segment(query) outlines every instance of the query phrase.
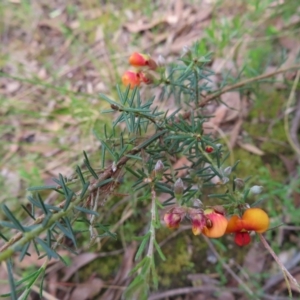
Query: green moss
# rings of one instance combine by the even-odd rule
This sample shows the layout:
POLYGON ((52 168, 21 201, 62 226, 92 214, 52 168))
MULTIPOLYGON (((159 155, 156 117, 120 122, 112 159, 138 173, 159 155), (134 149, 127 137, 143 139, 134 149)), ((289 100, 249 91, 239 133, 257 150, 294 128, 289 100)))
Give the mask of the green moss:
POLYGON ((161 287, 181 286, 185 283, 186 279, 183 275, 187 270, 191 271, 194 267, 191 257, 188 251, 186 235, 182 234, 175 240, 173 240, 163 247, 163 251, 167 259, 164 261, 159 262, 158 269, 159 282, 161 287))
POLYGON ((121 262, 121 257, 119 256, 108 256, 106 257, 97 259, 92 262, 81 269, 80 268, 79 279, 86 280, 86 278, 88 278, 93 274, 99 274, 99 277, 105 280, 107 280, 111 278, 112 274, 116 273, 118 270, 120 266, 121 262))
POLYGON ((253 154, 241 148, 236 148, 234 151, 234 155, 235 159, 240 161, 235 173, 238 178, 246 178, 246 177, 255 175, 258 171, 258 168, 263 164, 261 156, 253 154))
POLYGON ((247 121, 243 124, 243 128, 249 136, 257 142, 260 149, 267 153, 289 153, 290 149, 287 140, 286 133, 284 127, 283 113, 284 111, 285 98, 282 93, 276 92, 268 93, 262 89, 258 95, 247 121))
POLYGON ((238 148, 234 150, 234 157, 241 162, 238 168, 238 177, 242 178, 251 175, 255 175, 258 179, 260 175, 260 167, 265 164, 272 172, 272 176, 278 180, 282 180, 285 175, 285 169, 281 159, 277 156, 280 154, 286 156, 294 155, 293 154, 288 143, 286 133, 284 127, 284 107, 286 99, 284 94, 282 92, 274 91, 270 92, 269 90, 270 86, 264 86, 256 95, 256 99, 247 119, 243 124, 244 136, 244 142, 248 142, 255 145, 266 154, 262 156, 255 155, 245 150, 238 148))

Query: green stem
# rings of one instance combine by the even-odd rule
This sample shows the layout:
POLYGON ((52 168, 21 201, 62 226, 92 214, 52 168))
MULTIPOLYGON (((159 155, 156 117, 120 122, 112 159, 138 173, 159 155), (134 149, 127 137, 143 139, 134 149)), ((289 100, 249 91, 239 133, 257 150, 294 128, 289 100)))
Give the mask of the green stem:
POLYGON ((49 220, 46 225, 42 224, 33 230, 27 233, 20 233, 18 234, 22 237, 16 242, 15 243, 16 237, 12 238, 6 245, 5 244, 6 248, 3 252, 0 253, 0 262, 4 261, 10 258, 14 253, 16 248, 25 246, 27 243, 31 241, 37 237, 43 232, 51 227, 55 222, 68 215, 77 204, 79 204, 82 199, 78 196, 77 195, 77 199, 69 205, 68 209, 64 211, 64 210, 58 212, 52 216, 49 220), (15 247, 10 247, 13 246, 15 247))
POLYGON ((199 91, 198 84, 199 80, 197 70, 194 70, 195 82, 195 91, 196 99, 196 103, 198 103, 199 99, 199 91))
POLYGON ((151 221, 150 228, 149 233, 150 231, 150 237, 147 255, 151 260, 153 257, 154 248, 155 234, 156 214, 156 194, 155 190, 154 185, 152 185, 151 190, 151 221))

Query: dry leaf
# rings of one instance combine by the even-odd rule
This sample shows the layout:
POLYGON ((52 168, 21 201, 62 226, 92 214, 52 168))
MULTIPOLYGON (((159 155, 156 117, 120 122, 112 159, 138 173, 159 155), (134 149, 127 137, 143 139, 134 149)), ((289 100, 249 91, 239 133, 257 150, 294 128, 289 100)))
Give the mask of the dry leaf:
MULTIPOLYGON (((185 167, 190 167, 192 164, 192 162, 188 160, 185 156, 182 156, 181 158, 177 160, 175 164, 173 166, 174 170, 177 170, 178 169, 187 166, 185 167)), ((186 172, 186 170, 182 169, 180 170, 178 170, 178 177, 182 177, 186 172)))
POLYGON ((213 61, 211 68, 215 73, 220 73, 225 70, 224 69, 229 71, 230 70, 235 70, 235 66, 233 60, 229 59, 221 58, 215 58, 213 61))
POLYGON ((81 268, 94 260, 99 257, 99 254, 97 253, 91 253, 87 252, 89 253, 78 254, 80 255, 74 257, 72 260, 72 265, 68 267, 64 267, 62 271, 64 272, 64 276, 62 279, 62 281, 66 281, 70 279, 74 274, 76 272, 81 268))
POLYGON ((9 94, 16 92, 21 86, 21 83, 16 81, 12 81, 14 82, 10 82, 6 84, 6 92, 9 94))
POLYGON ((209 121, 204 123, 203 125, 204 133, 206 134, 210 133, 214 133, 219 127, 221 123, 224 119, 228 110, 228 109, 225 105, 221 104, 217 109, 213 117, 209 119, 209 121))
POLYGON ((241 101, 239 92, 236 92, 232 91, 234 92, 229 92, 222 95, 221 98, 222 102, 225 103, 228 108, 228 109, 224 122, 228 122, 233 120, 237 118, 240 115, 242 107, 241 106, 241 101))
POLYGON ((251 153, 261 156, 265 154, 262 150, 255 146, 255 145, 247 143, 238 142, 238 145, 245 150, 251 153))
POLYGON ((166 18, 162 18, 160 17, 153 20, 149 24, 146 20, 144 23, 144 20, 140 19, 137 22, 124 24, 123 26, 129 31, 133 33, 137 33, 143 31, 151 29, 156 26, 163 23, 166 23, 166 18))
POLYGON ((243 268, 245 268, 249 273, 250 274, 256 274, 261 273, 264 267, 264 262, 266 258, 267 254, 264 250, 264 247, 259 243, 253 243, 244 260, 243 268), (257 261, 261 262, 258 265, 257 261))
POLYGON ((83 284, 78 284, 73 291, 69 299, 70 300, 83 300, 92 299, 98 294, 99 294, 103 286, 103 282, 101 279, 97 278, 94 278, 83 284))
POLYGON ((228 291, 222 291, 218 296, 219 299, 226 300, 234 300, 236 299, 233 294, 234 293, 232 293, 228 291))

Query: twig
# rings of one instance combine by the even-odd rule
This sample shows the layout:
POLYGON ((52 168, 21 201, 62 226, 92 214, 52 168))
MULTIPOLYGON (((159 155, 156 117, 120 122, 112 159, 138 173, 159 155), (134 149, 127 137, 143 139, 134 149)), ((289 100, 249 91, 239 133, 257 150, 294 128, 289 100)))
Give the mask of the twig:
MULTIPOLYGON (((148 300, 156 300, 165 299, 169 297, 173 297, 175 296, 187 294, 190 295, 191 293, 202 292, 212 292, 210 293, 217 292, 226 291, 237 294, 241 294, 244 292, 243 291, 237 288, 222 288, 215 286, 201 286, 197 287, 187 287, 170 290, 164 292, 151 294, 148 300)), ((267 294, 263 294, 261 295, 262 299, 275 300, 289 300, 291 299, 287 297, 283 297, 276 295, 277 296, 267 294)))
MULTIPOLYGON (((258 234, 260 239, 264 246, 269 252, 272 256, 281 269, 283 273, 285 278, 287 277, 294 286, 297 287, 297 288, 300 293, 300 286, 297 281, 286 268, 275 253, 268 243, 265 238, 262 234, 258 234)), ((290 285, 288 288, 290 289, 290 285)))
POLYGON ((216 92, 209 95, 199 104, 199 108, 204 106, 209 102, 217 98, 223 94, 232 90, 238 89, 239 88, 245 85, 264 79, 275 76, 275 75, 286 72, 290 70, 296 69, 300 69, 300 64, 296 64, 296 65, 289 67, 279 69, 273 72, 268 73, 264 74, 251 78, 241 81, 232 85, 229 85, 216 92))
POLYGON ((253 297, 254 295, 254 294, 248 286, 235 274, 228 264, 226 264, 221 256, 219 255, 211 241, 207 238, 208 237, 203 236, 210 249, 217 258, 222 265, 225 270, 242 286, 247 293, 253 297))
POLYGON ((190 225, 182 225, 184 226, 180 226, 180 228, 168 235, 166 239, 162 240, 159 244, 159 248, 160 246, 161 248, 172 239, 184 231, 189 230, 191 230, 192 226, 190 225))
MULTIPOLYGON (((290 144, 293 149, 297 154, 298 158, 299 161, 300 157, 300 152, 299 143, 297 139, 297 138, 294 140, 291 134, 289 127, 289 110, 294 100, 295 96, 295 92, 299 81, 300 75, 300 70, 298 70, 288 99, 286 106, 285 114, 284 119, 284 126, 287 138, 290 144)), ((296 115, 299 115, 299 112, 296 112, 296 115)), ((296 132, 298 129, 297 127, 296 132)))
POLYGON ((244 292, 237 288, 222 288, 215 286, 200 286, 198 287, 189 287, 181 288, 170 290, 164 292, 152 294, 148 299, 149 300, 153 300, 166 299, 166 298, 185 294, 189 294, 199 292, 212 292, 229 291, 235 293, 241 294, 244 292))

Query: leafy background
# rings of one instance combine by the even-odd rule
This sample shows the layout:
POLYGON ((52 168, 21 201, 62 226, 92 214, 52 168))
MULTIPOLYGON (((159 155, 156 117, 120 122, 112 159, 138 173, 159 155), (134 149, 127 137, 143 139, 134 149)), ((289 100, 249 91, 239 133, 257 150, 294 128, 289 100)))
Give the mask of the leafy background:
MULTIPOLYGON (((211 70, 216 73, 210 84, 217 86, 241 76, 248 78, 272 71, 281 66, 289 67, 299 60, 300 42, 300 13, 297 1, 242 0, 200 1, 140 1, 101 1, 91 0, 47 1, 12 0, 0 2, 0 22, 1 42, 0 65, 1 72, 0 83, 0 173, 1 203, 5 203, 19 218, 25 218, 19 203, 27 203, 26 190, 29 186, 49 184, 60 173, 71 177, 75 166, 82 160, 81 154, 83 150, 88 152, 92 161, 100 166, 99 144, 91 133, 93 129, 103 131, 103 124, 111 125, 110 117, 100 113, 108 106, 96 95, 101 92, 114 97, 122 72, 128 68, 128 56, 134 51, 150 53, 156 60, 162 54, 169 63, 179 57, 183 47, 200 40, 199 47, 203 54, 212 51, 211 70)), ((207 109, 214 115, 210 122, 215 134, 226 136, 222 140, 231 150, 232 159, 241 160, 237 175, 242 178, 251 175, 251 182, 265 187, 258 199, 271 216, 272 227, 281 226, 265 233, 275 251, 296 278, 300 278, 299 231, 300 182, 298 160, 288 138, 292 133, 296 144, 300 115, 295 112, 290 119, 290 133, 284 126, 285 112, 300 110, 300 95, 296 92, 296 103, 290 108, 286 107, 295 72, 288 72, 256 86, 246 100, 237 92, 226 93, 222 99, 226 105, 210 104, 207 109)), ((257 241, 244 248, 235 247, 231 237, 225 237, 220 241, 208 241, 192 235, 187 224, 175 232, 159 229, 158 238, 167 259, 164 263, 158 258, 159 289, 149 299, 164 299, 168 296, 178 299, 246 299, 250 297, 223 266, 228 267, 255 292, 253 299, 287 299, 286 286, 277 266, 257 241), (182 288, 181 292, 172 291, 176 288, 182 288)), ((118 236, 118 240, 108 239, 89 250, 88 235, 79 239, 79 256, 60 251, 70 265, 66 267, 54 261, 48 269, 44 284, 46 299, 83 299, 119 299, 127 283, 127 275, 134 264, 133 259, 139 243, 132 238, 142 234, 147 222, 148 203, 137 201, 138 193, 129 194, 134 180, 127 176, 118 191, 103 209, 103 221, 111 225, 118 236)), ((21 262, 15 260, 16 276, 25 276, 44 262, 36 257, 27 257, 21 262)), ((4 266, 0 271, 0 292, 8 291, 7 274, 4 266)), ((173 107, 176 101, 172 98, 165 104, 165 109, 173 107)), ((142 93, 158 92, 144 87, 142 93)), ((183 157, 176 166, 186 164, 183 157)), ((30 299, 38 299, 33 291, 30 299)))

